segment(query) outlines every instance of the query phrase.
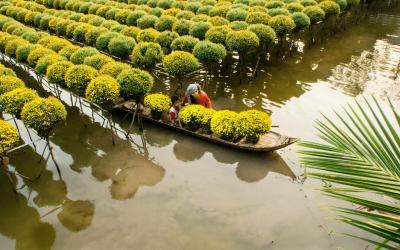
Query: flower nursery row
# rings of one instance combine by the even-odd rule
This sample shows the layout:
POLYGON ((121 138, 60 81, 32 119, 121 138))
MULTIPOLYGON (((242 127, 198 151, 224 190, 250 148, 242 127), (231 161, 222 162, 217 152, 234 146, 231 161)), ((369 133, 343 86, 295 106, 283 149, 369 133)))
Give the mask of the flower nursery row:
MULTIPOLYGON (((53 97, 43 98, 39 97, 36 91, 26 87, 23 81, 16 76, 15 72, 11 69, 6 67, 2 64, 0 64, 0 111, 1 113, 5 112, 21 119, 25 125, 33 129, 41 136, 48 137, 55 126, 66 119, 67 113, 65 107, 58 99, 53 97)), ((0 119, 0 156, 5 156, 6 152, 17 146, 20 140, 18 132, 16 128, 4 120, 0 119)))
MULTIPOLYGON (((243 4, 237 4, 230 11, 243 10, 239 7, 247 6, 248 10, 244 21, 235 20, 216 15, 211 17, 204 14, 195 15, 188 20, 185 15, 180 16, 180 12, 191 12, 183 10, 178 13, 169 13, 165 10, 160 17, 149 14, 141 17, 134 23, 127 22, 124 18, 117 18, 119 22, 112 20, 106 20, 108 16, 104 16, 91 14, 87 15, 70 11, 60 11, 52 9, 46 9, 43 5, 21 1, 16 2, 16 6, 24 6, 26 10, 5 7, 1 8, 1 13, 11 16, 18 20, 45 30, 49 29, 57 34, 69 37, 79 42, 85 42, 102 50, 108 50, 107 42, 120 33, 120 39, 126 49, 120 53, 114 55, 126 57, 131 54, 135 46, 134 42, 149 41, 159 43, 164 53, 168 53, 172 50, 182 50, 193 52, 194 47, 199 41, 204 39, 224 46, 230 51, 235 51, 242 53, 259 47, 263 45, 273 43, 277 34, 281 37, 294 31, 307 28, 310 24, 339 14, 341 9, 346 10, 350 5, 354 7, 355 3, 348 4, 345 0, 338 4, 332 1, 323 1, 317 5, 307 3, 305 8, 299 3, 295 2, 287 4, 298 5, 299 9, 294 10, 289 6, 286 14, 272 15, 259 9, 266 7, 256 6, 250 7, 243 4), (158 18, 152 25, 138 25, 137 21, 147 16, 158 18), (103 42, 97 42, 101 35, 103 42), (128 25, 136 25, 142 29, 128 25), (92 36, 86 36, 88 32, 92 36)), ((278 5, 268 6, 272 10, 283 9, 278 5)), ((136 12, 128 9, 119 9, 124 12, 136 12)), ((101 6, 98 10, 104 7, 112 8, 109 6, 101 6)), ((92 6, 91 2, 83 2, 92 6)), ((114 18, 121 15, 115 13, 114 18)), ((76 10, 77 8, 72 7, 68 9, 76 10)), ((11 2, 2 2, 7 5, 11 2)), ((274 1, 283 4, 284 2, 274 1)))
MULTIPOLYGON (((20 34, 20 37, 6 33, 0 33, 0 48, 2 52, 22 63, 26 63, 40 73, 45 73, 49 82, 59 84, 82 96, 84 96, 90 101, 105 108, 110 107, 119 96, 125 99, 134 99, 139 101, 150 91, 153 84, 153 78, 149 73, 120 62, 116 62, 111 58, 90 47, 81 47, 69 44, 65 39, 61 48, 54 45, 61 44, 62 39, 42 32, 27 30, 26 33, 20 34), (32 36, 38 34, 38 39, 34 44, 23 38, 32 36)), ((266 113, 254 110, 242 113, 246 117, 253 117, 245 125, 241 126, 239 120, 243 122, 247 119, 236 119, 236 113, 231 111, 221 111, 215 112, 203 109, 193 105, 183 110, 182 122, 188 129, 202 128, 225 140, 234 140, 245 137, 249 140, 256 138, 268 131, 270 127, 269 117, 266 113), (211 119, 209 128, 198 121, 207 113, 211 119), (185 119, 185 111, 189 118, 185 119), (224 118, 217 119, 220 115, 224 118)), ((179 72, 182 72, 175 64, 181 62, 185 55, 191 55, 187 52, 177 51, 165 56, 164 64, 179 72)), ((169 108, 169 104, 162 106, 164 110, 169 108)), ((147 100, 148 108, 154 108, 147 100)))

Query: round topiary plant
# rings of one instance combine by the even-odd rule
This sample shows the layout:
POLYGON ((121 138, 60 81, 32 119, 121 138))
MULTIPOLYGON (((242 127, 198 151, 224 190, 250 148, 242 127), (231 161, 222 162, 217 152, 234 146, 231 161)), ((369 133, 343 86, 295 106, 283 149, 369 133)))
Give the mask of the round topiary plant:
POLYGON ((311 23, 315 23, 321 21, 325 18, 325 13, 320 7, 316 6, 308 6, 303 9, 303 13, 304 13, 310 18, 311 22, 311 23))
POLYGON ((327 0, 320 2, 318 5, 325 13, 326 16, 335 16, 339 15, 340 11, 340 7, 336 2, 328 0, 327 0))
POLYGON ((274 42, 276 38, 276 34, 274 30, 269 26, 262 24, 251 24, 253 25, 249 25, 248 30, 254 33, 258 36, 259 39, 261 44, 268 45, 274 42))
POLYGON ((132 38, 123 36, 119 37, 118 37, 111 39, 108 45, 108 49, 111 54, 117 57, 124 58, 128 58, 131 53, 136 45, 136 41, 132 38))
POLYGON ((8 75, 2 75, 4 76, 0 76, 0 95, 15 89, 17 88, 24 87, 25 85, 23 81, 18 78, 14 76, 8 75))
POLYGON ((67 112, 64 106, 61 101, 54 97, 49 97, 47 98, 37 98, 25 104, 22 110, 21 115, 22 120, 27 126, 36 130, 38 134, 44 137, 48 137, 51 133, 54 128, 57 124, 66 120, 67 112))
POLYGON ((137 25, 137 20, 146 15, 147 13, 145 11, 141 10, 136 10, 132 12, 127 16, 126 23, 128 25, 137 25))
POLYGON ((211 120, 210 126, 212 131, 214 135, 219 137, 222 139, 231 141, 237 138, 236 123, 238 115, 237 113, 232 111, 227 110, 223 110, 221 111, 217 111, 213 116, 211 120))
POLYGON ((179 112, 179 118, 183 126, 188 129, 194 131, 198 129, 199 129, 202 124, 202 120, 204 116, 206 108, 201 105, 193 104, 185 107, 179 112))
POLYGON ((175 39, 171 44, 171 49, 174 50, 178 50, 183 51, 192 52, 192 51, 194 47, 199 41, 199 39, 191 36, 185 35, 187 36, 182 36, 175 39))
POLYGON ((36 91, 25 87, 21 87, 13 90, 0 95, 0 109, 4 112, 8 113, 13 114, 17 117, 20 117, 20 114, 24 105, 28 102, 29 102, 35 98, 39 96, 38 95, 36 91))
POLYGON ((188 74, 194 72, 199 66, 199 64, 196 58, 190 53, 182 51, 175 51, 170 54, 164 57, 163 60, 163 67, 166 72, 171 75, 180 78, 187 75, 188 74))
POLYGON ((244 30, 240 30, 242 31, 233 31, 229 33, 228 34, 225 42, 229 50, 233 51, 237 51, 239 53, 244 53, 249 51, 249 50, 257 48, 259 45, 259 39, 256 34, 250 31, 244 30))
POLYGON ((48 67, 49 66, 57 62, 61 61, 66 60, 65 57, 63 57, 57 54, 53 54, 55 55, 51 55, 45 56, 39 59, 35 67, 35 71, 42 74, 45 74, 48 67))
POLYGON ((296 25, 296 29, 300 30, 304 30, 308 28, 310 26, 311 22, 309 17, 305 14, 301 12, 296 12, 292 14, 292 17, 296 25))
POLYGON ((76 65, 83 64, 85 58, 89 57, 93 55, 101 53, 96 49, 91 47, 84 47, 79 49, 70 56, 70 61, 76 65))
POLYGON ((85 58, 83 62, 83 64, 90 66, 98 70, 99 70, 106 64, 112 62, 114 62, 114 59, 106 55, 102 54, 96 54, 85 58))
POLYGON ((199 22, 192 24, 189 30, 189 34, 192 36, 193 36, 202 40, 204 40, 206 32, 212 27, 210 23, 206 22, 199 22))
POLYGON ((225 43, 227 34, 233 30, 227 26, 216 26, 218 27, 213 27, 208 30, 205 36, 206 39, 214 43, 226 44, 225 43))
POLYGON ((85 42, 89 45, 96 45, 96 42, 99 36, 109 31, 107 30, 109 29, 102 27, 97 27, 90 29, 85 35, 85 42))
POLYGON ((207 63, 214 63, 224 59, 227 55, 225 47, 223 45, 214 43, 209 41, 202 41, 198 43, 197 43, 193 50, 194 55, 199 61, 207 63))
POLYGON ((56 52, 58 52, 64 48, 65 47, 70 45, 72 44, 68 41, 64 39, 61 39, 57 38, 46 46, 47 48, 51 49, 56 52))
POLYGON ((176 17, 165 15, 167 16, 161 16, 157 21, 155 24, 155 28, 156 30, 161 32, 167 30, 171 30, 172 28, 172 27, 177 20, 177 18, 176 17))
POLYGON ((233 30, 237 31, 242 30, 246 30, 248 26, 248 23, 247 23, 243 21, 234 21, 229 24, 229 27, 233 30))
POLYGON ((106 51, 108 50, 108 46, 111 39, 115 38, 120 36, 120 34, 116 32, 107 32, 103 33, 97 38, 96 43, 96 48, 101 51, 106 51))
POLYGON ((131 66, 127 64, 119 62, 111 62, 106 64, 100 69, 99 73, 109 75, 115 78, 117 78, 120 73, 124 70, 129 69, 131 69, 131 66))
POLYGON ((208 21, 212 26, 220 26, 229 25, 229 21, 226 19, 222 17, 218 16, 216 16, 209 18, 208 21))
POLYGON ((83 94, 89 82, 98 76, 98 74, 97 70, 89 66, 85 65, 76 65, 70 68, 69 68, 65 75, 65 80, 67 87, 71 89, 79 94, 83 94))
POLYGON ((269 20, 269 25, 273 28, 278 36, 282 37, 286 35, 287 34, 291 33, 296 26, 295 22, 294 21, 291 17, 284 15, 279 15, 272 17, 270 21, 269 20))
POLYGON ((301 4, 297 2, 293 2, 288 4, 284 7, 291 13, 298 12, 301 12, 304 8, 305 7, 301 4))
POLYGON ((242 9, 236 8, 229 10, 226 15, 226 17, 230 22, 237 21, 245 21, 248 13, 247 11, 242 9))
POLYGON ((115 101, 119 97, 120 87, 117 81, 112 77, 107 75, 103 75, 95 78, 91 80, 86 90, 85 95, 88 100, 104 108, 108 109, 115 101))
POLYGON ((145 15, 137 20, 137 27, 141 29, 152 28, 154 28, 156 23, 158 19, 159 18, 153 15, 145 14, 147 15, 145 15))
POLYGON ((64 80, 66 73, 74 64, 68 61, 60 61, 48 66, 46 74, 46 76, 50 83, 58 84, 59 85, 63 87, 66 87, 65 80, 64 80))
POLYGON ((159 44, 151 42, 144 42, 138 44, 133 51, 131 56, 131 60, 134 65, 138 67, 141 67, 146 68, 155 66, 157 63, 161 62, 161 61, 163 54, 161 47, 159 44))
POLYGON ((12 76, 16 77, 16 75, 14 71, 12 69, 0 66, 0 77, 3 76, 12 76))
POLYGON ((171 100, 169 96, 162 94, 149 94, 151 95, 147 95, 144 99, 144 105, 150 109, 151 111, 152 117, 156 119, 160 119, 161 118, 161 114, 169 109, 171 105, 171 100))
POLYGON ((16 55, 16 50, 20 47, 29 44, 26 40, 20 39, 15 39, 6 43, 5 49, 5 53, 9 56, 11 57, 15 57, 16 55))
POLYGON ((153 85, 154 81, 153 77, 149 73, 145 71, 134 68, 128 69, 123 71, 118 75, 117 80, 121 87, 121 96, 127 99, 134 99, 138 101, 142 99, 151 89, 153 85))
POLYGON ((161 32, 159 36, 156 38, 156 42, 162 47, 168 49, 170 49, 171 45, 173 41, 174 40, 179 37, 179 34, 177 32, 173 31, 163 31, 165 32, 161 32))
POLYGON ((29 55, 27 59, 29 65, 32 66, 36 66, 37 63, 40 58, 48 55, 52 55, 56 54, 53 50, 45 48, 37 48, 29 53, 29 55))
POLYGON ((80 49, 80 47, 75 45, 69 45, 67 46, 66 46, 58 52, 59 55, 64 57, 68 59, 66 60, 69 60, 72 54, 78 50, 80 49))
POLYGON ((145 29, 140 31, 137 36, 137 39, 135 39, 139 42, 154 42, 157 38, 159 34, 159 32, 154 29, 150 28, 149 29, 145 29))
POLYGON ((172 30, 176 32, 180 35, 185 35, 189 34, 190 27, 192 24, 192 22, 185 19, 182 19, 175 22, 172 27, 172 30))
POLYGON ((20 46, 16 51, 16 59, 21 62, 27 62, 27 59, 31 51, 32 51, 36 49, 41 47, 40 45, 34 44, 26 44, 28 45, 20 46))
POLYGON ((17 129, 7 122, 3 120, 0 120, 0 155, 5 156, 6 152, 17 146, 19 142, 19 137, 17 129))
POLYGON ((267 25, 271 17, 271 16, 266 13, 262 12, 250 12, 247 16, 245 21, 249 24, 263 24, 267 25))
POLYGON ((266 133, 270 130, 271 126, 271 121, 270 116, 266 113, 261 111, 255 110, 244 111, 239 113, 236 120, 235 126, 237 135, 244 138, 249 142, 255 143, 259 140, 260 136, 266 133))

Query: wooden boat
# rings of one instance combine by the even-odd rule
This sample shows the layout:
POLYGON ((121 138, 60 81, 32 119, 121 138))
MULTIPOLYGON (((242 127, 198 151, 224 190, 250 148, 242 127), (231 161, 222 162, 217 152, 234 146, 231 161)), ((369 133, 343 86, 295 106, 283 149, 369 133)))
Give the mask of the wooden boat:
MULTIPOLYGON (((186 129, 182 127, 172 125, 168 120, 168 118, 164 117, 159 120, 152 118, 150 114, 150 110, 142 106, 142 119, 145 121, 188 135, 207 141, 232 148, 241 150, 259 152, 267 152, 277 150, 288 146, 298 141, 299 139, 282 135, 276 132, 270 131, 266 134, 262 135, 257 143, 249 143, 243 140, 236 142, 227 141, 212 135, 205 134, 198 131, 193 131, 186 129)), ((113 107, 116 109, 122 110, 126 112, 132 112, 134 109, 135 103, 131 101, 126 101, 118 104, 113 107)))

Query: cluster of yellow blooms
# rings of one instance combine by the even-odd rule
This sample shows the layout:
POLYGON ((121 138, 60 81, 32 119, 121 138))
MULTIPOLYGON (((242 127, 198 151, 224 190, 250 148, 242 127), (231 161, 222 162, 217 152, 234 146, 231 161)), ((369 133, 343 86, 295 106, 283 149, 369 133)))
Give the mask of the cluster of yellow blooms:
POLYGON ((19 136, 16 128, 11 125, 3 120, 0 120, 0 155, 2 155, 8 151, 9 150, 15 147, 19 141, 19 136))
POLYGON ((144 99, 144 105, 152 110, 152 111, 161 112, 167 111, 171 105, 171 100, 169 97, 169 96, 162 94, 149 94, 151 95, 147 95, 144 99))

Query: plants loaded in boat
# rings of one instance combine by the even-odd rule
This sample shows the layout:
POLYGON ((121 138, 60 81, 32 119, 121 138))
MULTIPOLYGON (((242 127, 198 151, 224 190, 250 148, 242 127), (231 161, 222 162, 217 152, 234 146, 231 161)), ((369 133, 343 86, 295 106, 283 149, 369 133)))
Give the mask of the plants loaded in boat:
POLYGON ((144 105, 150 109, 152 118, 157 119, 155 120, 160 120, 162 116, 162 113, 167 111, 170 108, 171 104, 171 100, 169 96, 162 94, 149 94, 151 95, 147 95, 144 99, 144 105))

